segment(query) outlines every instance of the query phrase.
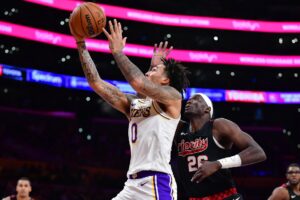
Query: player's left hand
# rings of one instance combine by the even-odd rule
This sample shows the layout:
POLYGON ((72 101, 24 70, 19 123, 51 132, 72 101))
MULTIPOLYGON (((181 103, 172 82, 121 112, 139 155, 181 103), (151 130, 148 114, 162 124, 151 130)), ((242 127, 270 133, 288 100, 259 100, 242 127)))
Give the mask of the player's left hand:
POLYGON ((217 161, 202 161, 201 164, 202 164, 195 173, 191 180, 193 182, 194 182, 198 183, 202 181, 207 177, 211 175, 217 171, 221 168, 221 164, 217 161))
POLYGON ((155 66, 161 63, 162 63, 162 59, 165 59, 170 53, 173 50, 173 46, 170 46, 168 49, 168 41, 164 41, 166 42, 160 42, 158 47, 156 43, 154 46, 153 55, 151 61, 151 66, 155 66))
POLYGON ((113 24, 110 20, 109 23, 110 33, 107 32, 105 28, 103 28, 103 31, 107 38, 108 38, 109 42, 109 47, 112 53, 118 53, 122 52, 123 48, 125 47, 126 41, 127 38, 122 36, 122 27, 120 22, 117 22, 116 18, 115 20, 114 18, 113 24))

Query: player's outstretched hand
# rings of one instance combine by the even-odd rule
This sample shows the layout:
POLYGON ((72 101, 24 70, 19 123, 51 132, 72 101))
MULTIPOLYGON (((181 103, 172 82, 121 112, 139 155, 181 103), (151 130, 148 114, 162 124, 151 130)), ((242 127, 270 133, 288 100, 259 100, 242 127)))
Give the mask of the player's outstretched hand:
POLYGON ((154 46, 153 55, 151 61, 151 66, 155 66, 163 62, 161 60, 162 58, 166 58, 173 49, 173 47, 172 45, 169 49, 168 46, 168 41, 164 41, 166 42, 160 42, 158 47, 156 43, 154 46))
POLYGON ((127 38, 122 36, 122 27, 120 22, 117 22, 117 21, 115 18, 113 24, 110 20, 109 23, 110 33, 107 32, 105 28, 103 28, 103 31, 107 38, 108 38, 109 42, 109 47, 112 53, 117 53, 122 52, 123 48, 125 47, 126 41, 127 38))
POLYGON ((217 171, 221 168, 221 164, 217 161, 212 161, 214 162, 208 161, 202 161, 201 164, 202 164, 195 173, 191 180, 193 182, 194 182, 198 183, 202 181, 207 177, 211 175, 217 171))

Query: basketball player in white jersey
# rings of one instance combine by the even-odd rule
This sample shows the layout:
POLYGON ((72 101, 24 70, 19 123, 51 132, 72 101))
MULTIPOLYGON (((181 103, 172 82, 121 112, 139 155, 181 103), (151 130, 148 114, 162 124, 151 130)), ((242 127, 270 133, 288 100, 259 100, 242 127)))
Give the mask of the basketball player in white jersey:
POLYGON ((187 77, 188 72, 184 66, 171 59, 163 59, 168 55, 167 44, 160 43, 159 48, 154 48, 154 54, 149 71, 144 75, 137 66, 134 65, 123 52, 126 40, 122 35, 122 25, 115 20, 109 23, 110 34, 104 28, 104 32, 109 41, 109 47, 121 71, 128 82, 142 98, 135 96, 122 93, 119 89, 101 79, 96 67, 89 54, 86 48, 84 39, 73 32, 70 26, 71 32, 76 40, 82 67, 88 82, 95 92, 116 109, 125 114, 129 120, 129 124, 128 133, 131 151, 131 157, 129 169, 127 175, 128 179, 125 184, 124 189, 112 200, 146 200, 150 199, 169 200, 177 198, 177 190, 176 183, 173 177, 171 167, 169 164, 172 144, 176 128, 180 118, 182 99, 182 93, 189 84, 187 77))

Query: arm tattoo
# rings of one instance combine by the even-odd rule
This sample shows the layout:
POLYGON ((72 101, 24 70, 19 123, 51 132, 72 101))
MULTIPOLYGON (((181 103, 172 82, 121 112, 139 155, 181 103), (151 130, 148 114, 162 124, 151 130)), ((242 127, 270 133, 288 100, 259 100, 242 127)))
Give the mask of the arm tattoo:
POLYGON ((121 101, 121 95, 123 95, 123 93, 122 93, 117 89, 113 86, 110 85, 106 83, 104 83, 103 88, 104 93, 105 94, 101 95, 103 99, 109 103, 114 106, 116 103, 121 101))
POLYGON ((153 83, 149 81, 144 81, 143 88, 143 90, 148 92, 148 95, 155 99, 175 100, 181 100, 182 98, 180 94, 173 88, 169 86, 160 86, 165 88, 163 89, 168 92, 161 92, 156 84, 153 83))
POLYGON ((84 43, 80 43, 78 46, 78 48, 80 59, 84 73, 86 77, 88 82, 92 82, 92 83, 100 80, 100 76, 99 75, 96 67, 95 64, 92 59, 89 53, 86 48, 86 46, 84 43))
POLYGON ((142 84, 140 86, 143 91, 143 93, 150 97, 154 99, 165 100, 181 100, 181 96, 179 92, 178 92, 173 88, 169 86, 164 87, 156 84, 152 82, 147 79, 146 78, 139 68, 130 61, 127 56, 120 52, 121 53, 117 53, 113 54, 114 57, 122 73, 125 77, 128 82, 131 83, 134 79, 136 80, 140 80, 142 84))
POLYGON ((90 85, 91 84, 97 83, 97 87, 93 87, 94 91, 102 97, 105 101, 109 103, 113 106, 116 106, 117 109, 120 109, 120 104, 118 105, 116 104, 123 100, 121 99, 125 95, 119 89, 112 85, 106 82, 101 79, 96 67, 96 66, 91 57, 84 43, 79 43, 78 46, 79 55, 83 70, 86 78, 90 85))
POLYGON ((118 53, 114 54, 113 55, 116 61, 118 66, 128 82, 130 83, 132 80, 137 79, 142 79, 146 77, 144 75, 139 68, 130 61, 126 55, 121 52, 122 53, 118 53))

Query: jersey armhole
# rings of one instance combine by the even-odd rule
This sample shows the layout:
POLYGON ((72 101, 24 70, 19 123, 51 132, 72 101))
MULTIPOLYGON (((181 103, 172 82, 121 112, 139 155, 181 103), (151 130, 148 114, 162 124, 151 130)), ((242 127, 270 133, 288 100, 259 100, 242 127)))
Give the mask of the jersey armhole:
POLYGON ((220 148, 225 150, 225 147, 220 144, 214 136, 212 136, 213 139, 216 145, 220 148))

